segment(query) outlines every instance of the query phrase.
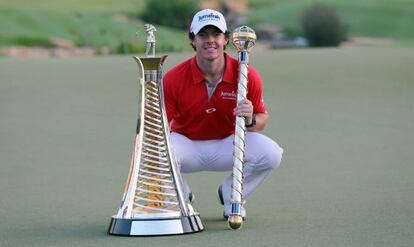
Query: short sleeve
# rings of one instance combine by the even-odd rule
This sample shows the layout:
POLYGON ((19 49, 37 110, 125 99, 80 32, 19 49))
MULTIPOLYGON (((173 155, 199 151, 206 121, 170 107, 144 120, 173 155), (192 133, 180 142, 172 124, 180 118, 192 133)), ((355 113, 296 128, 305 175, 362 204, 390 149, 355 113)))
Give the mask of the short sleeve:
POLYGON ((259 74, 253 67, 249 67, 248 72, 248 91, 247 98, 252 102, 254 109, 254 113, 264 113, 268 110, 266 110, 266 106, 263 98, 262 83, 262 82, 261 78, 259 74))

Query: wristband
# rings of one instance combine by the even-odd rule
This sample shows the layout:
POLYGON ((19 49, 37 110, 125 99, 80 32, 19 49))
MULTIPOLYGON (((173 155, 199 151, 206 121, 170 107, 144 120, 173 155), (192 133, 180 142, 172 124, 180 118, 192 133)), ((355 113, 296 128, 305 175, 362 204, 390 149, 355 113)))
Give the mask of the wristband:
POLYGON ((252 122, 250 124, 246 124, 245 127, 248 128, 254 127, 256 124, 256 114, 253 114, 252 117, 252 122))

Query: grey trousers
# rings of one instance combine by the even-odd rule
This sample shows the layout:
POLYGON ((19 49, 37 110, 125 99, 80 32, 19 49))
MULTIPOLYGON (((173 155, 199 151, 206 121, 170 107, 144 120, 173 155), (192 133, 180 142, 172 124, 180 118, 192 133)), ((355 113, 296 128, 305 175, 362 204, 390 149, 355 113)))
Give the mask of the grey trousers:
MULTIPOLYGON (((230 200, 231 190, 231 180, 232 182, 231 172, 233 168, 233 142, 234 136, 232 135, 223 139, 201 141, 189 139, 183 135, 173 132, 172 131, 171 136, 172 147, 179 165, 181 173, 190 173, 202 171, 231 171, 222 184, 223 195, 225 204, 225 213, 229 214, 231 210, 230 200)), ((267 177, 271 171, 279 166, 282 158, 283 150, 275 141, 257 132, 246 132, 245 141, 245 146, 243 194, 244 203, 249 197, 267 177)), ((184 194, 187 196, 190 190, 183 177, 183 186, 184 194)))

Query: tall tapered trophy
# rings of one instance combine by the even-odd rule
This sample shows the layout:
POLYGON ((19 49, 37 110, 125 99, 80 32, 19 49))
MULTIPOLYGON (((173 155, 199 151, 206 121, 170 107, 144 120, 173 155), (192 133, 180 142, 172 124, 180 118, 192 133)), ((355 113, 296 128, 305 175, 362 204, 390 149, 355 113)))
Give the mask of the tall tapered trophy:
POLYGON ((108 231, 112 235, 139 236, 148 236, 169 235, 191 233, 202 231, 204 228, 199 215, 193 208, 183 191, 181 177, 174 154, 171 147, 169 134, 170 132, 164 104, 162 81, 162 66, 167 56, 155 57, 155 27, 146 23, 145 27, 147 35, 147 48, 145 58, 133 57, 138 64, 139 80, 141 87, 141 105, 131 162, 128 176, 126 181, 121 204, 116 215, 112 217, 108 231))

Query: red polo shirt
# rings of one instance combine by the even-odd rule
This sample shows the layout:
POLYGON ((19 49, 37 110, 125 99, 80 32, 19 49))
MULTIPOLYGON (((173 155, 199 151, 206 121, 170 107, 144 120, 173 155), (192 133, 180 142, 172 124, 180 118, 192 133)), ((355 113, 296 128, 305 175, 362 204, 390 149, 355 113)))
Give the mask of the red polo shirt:
MULTIPOLYGON (((236 106, 238 77, 239 65, 237 60, 225 54, 226 62, 226 68, 221 83, 219 83, 210 99, 208 99, 207 87, 202 73, 197 65, 195 56, 175 66, 164 75, 163 80, 163 85, 166 110, 168 119, 171 123, 171 130, 194 140, 201 140, 222 139, 234 133, 235 125, 235 117, 232 112, 236 106)), ((254 113, 263 113, 267 111, 262 97, 262 82, 258 73, 254 68, 248 67, 248 91, 247 98, 253 103, 254 113)))

